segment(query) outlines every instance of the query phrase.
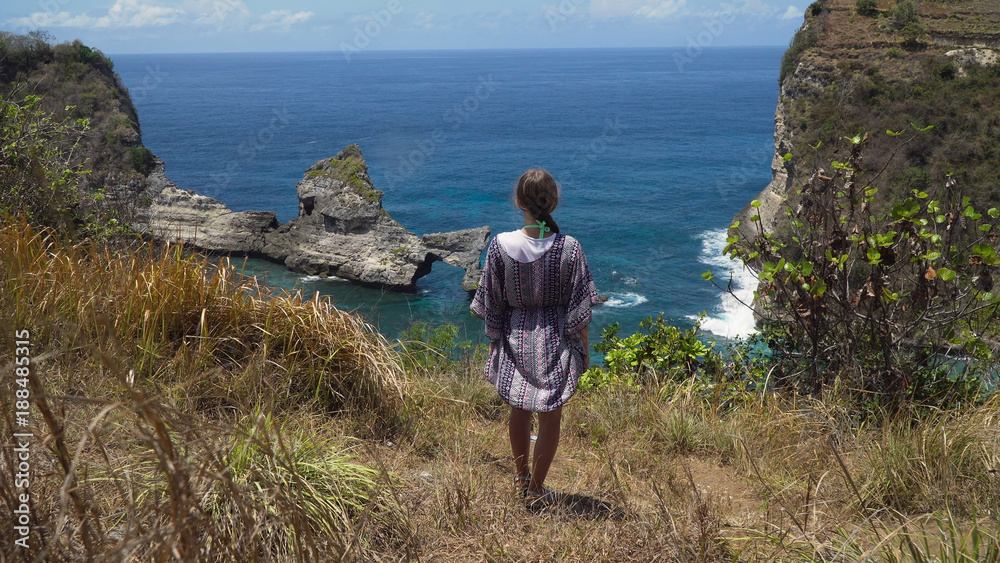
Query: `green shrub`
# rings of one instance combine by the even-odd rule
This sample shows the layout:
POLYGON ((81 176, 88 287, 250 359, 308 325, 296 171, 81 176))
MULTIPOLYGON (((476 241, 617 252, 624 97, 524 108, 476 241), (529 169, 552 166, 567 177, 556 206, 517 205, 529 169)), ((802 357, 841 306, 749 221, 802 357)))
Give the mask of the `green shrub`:
POLYGON ((809 27, 799 30, 793 38, 788 49, 784 55, 779 79, 782 83, 789 73, 793 72, 797 65, 799 56, 806 50, 814 46, 818 40, 818 31, 814 25, 809 27))
POLYGON ((877 0, 857 0, 856 5, 856 10, 859 15, 870 17, 878 16, 880 12, 877 0))
MULTIPOLYGON (((776 358, 774 382, 810 393, 819 393, 836 382, 854 391, 863 404, 897 406, 908 401, 931 403, 968 400, 969 389, 982 378, 990 381, 994 351, 982 337, 1000 331, 1000 300, 993 288, 993 277, 1000 274, 1000 256, 992 244, 1000 230, 1000 208, 979 213, 968 196, 962 195, 953 179, 937 190, 913 188, 900 197, 877 201, 884 164, 864 166, 863 150, 870 140, 867 134, 848 139, 850 147, 847 162, 832 162, 830 177, 816 172, 800 193, 791 195, 786 210, 790 231, 778 233, 765 232, 758 215, 751 218, 753 236, 730 236, 728 252, 757 273, 760 282, 756 298, 776 358), (961 363, 956 360, 955 353, 965 356, 961 363)), ((904 183, 930 184, 930 176, 908 169, 903 175, 904 183)), ((931 126, 918 130, 899 146, 918 144, 931 126)), ((893 138, 903 132, 888 132, 893 138)))
POLYGON ((922 168, 916 167, 909 167, 903 171, 898 183, 908 192, 911 190, 917 190, 924 191, 931 187, 932 178, 930 174, 922 168))
POLYGON ((900 33, 903 38, 904 46, 911 48, 920 47, 922 40, 928 31, 924 24, 918 22, 914 22, 908 24, 901 29, 900 33))
POLYGON ((947 63, 941 67, 938 71, 938 75, 944 80, 950 80, 954 79, 957 75, 957 67, 952 63, 947 63))
POLYGON ((410 326, 399 336, 402 351, 401 358, 405 367, 410 371, 421 370, 435 370, 442 371, 453 368, 461 361, 483 350, 484 345, 475 346, 470 340, 459 340, 459 327, 450 323, 437 326, 419 320, 410 326))
POLYGON ((3 171, 0 175, 0 212, 11 214, 23 214, 32 224, 56 228, 67 235, 88 222, 86 194, 81 195, 79 185, 83 177, 89 173, 83 166, 83 159, 71 151, 65 152, 60 148, 63 144, 76 148, 90 125, 86 120, 58 120, 40 108, 41 97, 30 95, 21 102, 0 101, 0 161, 3 171))
POLYGON ((33 31, 27 35, 20 35, 8 32, 0 31, 0 77, 5 83, 17 80, 19 75, 29 73, 39 66, 52 60, 53 56, 53 51, 50 43, 53 39, 51 35, 43 31, 33 31))
POLYGON ((129 149, 129 153, 132 166, 136 171, 144 176, 148 176, 152 172, 155 165, 155 159, 153 153, 146 147, 142 146, 140 147, 133 147, 129 149))
POLYGON ((810 4, 809 10, 812 16, 819 16, 823 11, 823 7, 821 2, 817 1, 810 4))
POLYGON ((601 388, 612 384, 622 384, 632 387, 654 384, 660 387, 664 382, 686 379, 692 376, 715 374, 721 365, 721 358, 714 348, 714 343, 705 343, 698 335, 699 323, 686 331, 665 323, 662 314, 655 318, 648 317, 639 324, 642 331, 623 338, 619 338, 620 325, 616 322, 603 329, 600 343, 594 345, 594 350, 605 355, 603 368, 591 368, 581 379, 581 389, 601 388))
POLYGON ((918 3, 914 0, 904 0, 897 5, 892 11, 893 25, 896 29, 902 29, 907 25, 918 21, 918 3))

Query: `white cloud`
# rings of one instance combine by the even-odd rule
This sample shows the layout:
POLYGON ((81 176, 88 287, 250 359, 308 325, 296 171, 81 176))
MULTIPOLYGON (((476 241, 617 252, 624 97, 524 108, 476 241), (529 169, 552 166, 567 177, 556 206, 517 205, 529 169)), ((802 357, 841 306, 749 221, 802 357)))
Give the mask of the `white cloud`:
POLYGON ((143 3, 139 0, 117 0, 116 4, 110 9, 107 16, 98 19, 97 27, 130 27, 161 26, 176 22, 184 13, 184 9, 163 7, 143 3))
POLYGON ((661 20, 679 15, 686 8, 687 0, 592 0, 590 7, 591 16, 598 19, 610 19, 634 16, 657 20, 661 20))
POLYGON ((82 14, 41 12, 35 13, 28 17, 10 20, 13 24, 21 26, 90 28, 95 29, 110 28, 162 26, 177 22, 185 13, 184 9, 159 6, 146 3, 140 0, 117 0, 115 5, 111 7, 106 15, 98 17, 82 14))
MULTIPOLYGON (((38 12, 30 16, 8 21, 16 26, 35 27, 64 27, 98 29, 163 26, 183 21, 200 25, 213 25, 220 28, 230 25, 246 24, 252 14, 243 0, 186 0, 181 8, 159 6, 148 0, 117 0, 104 16, 95 16, 84 14, 73 14, 69 12, 38 12)), ((291 12, 277 9, 261 16, 251 29, 256 30, 272 29, 287 30, 293 25, 307 21, 316 16, 314 12, 291 12)))
POLYGON ((784 14, 781 15, 779 19, 784 20, 796 20, 801 19, 804 15, 803 11, 794 6, 790 5, 787 9, 784 14))
POLYGON ((635 11, 634 15, 644 16, 650 19, 663 19, 668 18, 677 14, 686 6, 686 0, 662 0, 662 1, 642 6, 635 11))
POLYGON ((307 11, 293 13, 286 10, 275 10, 261 16, 259 22, 251 27, 252 31, 271 29, 287 30, 293 25, 306 22, 315 16, 315 12, 307 11))
POLYGON ((60 12, 56 13, 48 12, 38 12, 27 17, 12 19, 7 22, 14 27, 91 27, 95 18, 84 15, 74 15, 68 12, 60 12))
POLYGON ((436 15, 434 12, 422 11, 417 13, 412 23, 412 26, 417 28, 430 29, 434 27, 434 22, 436 15))
POLYGON ((600 19, 608 19, 628 16, 644 4, 644 0, 592 0, 590 6, 590 13, 592 17, 600 19))
POLYGON ((189 0, 186 4, 188 12, 199 15, 193 23, 205 25, 214 25, 220 27, 249 18, 251 14, 245 3, 241 0, 189 0))
POLYGON ((761 0, 741 0, 741 5, 729 4, 722 4, 723 8, 737 14, 746 15, 762 20, 775 18, 781 14, 781 9, 766 3, 761 0))

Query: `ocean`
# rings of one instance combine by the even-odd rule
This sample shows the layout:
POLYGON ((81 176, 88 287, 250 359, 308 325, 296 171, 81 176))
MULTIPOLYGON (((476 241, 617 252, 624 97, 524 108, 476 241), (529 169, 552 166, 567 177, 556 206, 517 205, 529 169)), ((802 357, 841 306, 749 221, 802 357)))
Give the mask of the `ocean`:
MULTIPOLYGON (((736 212, 769 183, 773 148, 773 122, 783 48, 711 48, 678 69, 675 49, 646 49, 360 52, 347 59, 340 52, 304 53, 116 55, 111 56, 139 112, 144 144, 166 162, 166 173, 178 186, 220 199, 234 210, 275 210, 281 222, 297 216, 296 184, 309 166, 353 143, 360 145, 376 188, 385 191, 384 208, 416 235, 490 225, 494 233, 521 228, 523 215, 511 204, 514 183, 527 168, 547 168, 561 184, 563 197, 554 215, 562 231, 581 240, 597 286, 608 302, 595 308, 591 342, 611 323, 620 322, 624 334, 637 330, 641 319, 661 314, 674 325, 688 327, 704 312, 703 330, 723 340, 753 331, 752 314, 700 276, 710 268, 725 285, 732 270, 734 290, 745 300, 753 292, 754 278, 722 255, 727 228, 736 212)), ((469 298, 460 288, 462 270, 439 262, 411 295, 360 288, 340 280, 305 277, 263 260, 246 260, 246 271, 263 276, 267 284, 331 296, 340 308, 360 313, 391 339, 415 321, 458 324, 464 337, 478 340, 483 325, 468 313, 469 298)))

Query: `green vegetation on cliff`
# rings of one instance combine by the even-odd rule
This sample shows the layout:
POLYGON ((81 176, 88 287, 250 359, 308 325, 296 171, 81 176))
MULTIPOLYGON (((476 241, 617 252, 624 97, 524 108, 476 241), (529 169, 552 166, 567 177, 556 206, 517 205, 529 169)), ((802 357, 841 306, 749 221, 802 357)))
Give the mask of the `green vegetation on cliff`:
POLYGON ((808 10, 805 23, 794 39, 782 65, 782 99, 794 158, 788 165, 801 185, 817 167, 828 167, 843 148, 842 139, 861 134, 905 130, 912 123, 921 128, 933 124, 932 134, 920 136, 897 152, 897 144, 892 136, 872 135, 865 160, 886 167, 878 202, 906 196, 912 188, 941 190, 948 179, 956 180, 977 205, 991 207, 1000 201, 1000 59, 983 58, 980 64, 973 63, 974 54, 947 53, 975 46, 1000 46, 1000 4, 978 0, 938 1, 821 0, 821 11, 808 10))
POLYGON ((354 192, 369 202, 378 203, 384 194, 380 191, 372 188, 368 176, 368 169, 358 145, 353 143, 340 152, 336 157, 320 161, 307 171, 306 175, 310 178, 328 178, 345 184, 351 187, 354 192))
POLYGON ((993 390, 1000 351, 997 293, 994 289, 1000 209, 1000 55, 989 46, 1000 46, 1000 4, 977 0, 820 0, 810 8, 783 61, 776 137, 775 182, 737 217, 729 250, 760 275, 756 309, 773 354, 775 381, 795 384, 800 391, 819 394, 831 389, 850 389, 860 405, 911 405, 970 400, 981 390, 993 390))
MULTIPOLYGON (((58 201, 54 205, 71 214, 78 227, 96 226, 114 219, 127 224, 154 163, 154 157, 141 143, 141 134, 135 109, 109 58, 78 41, 52 45, 50 36, 40 31, 24 36, 0 31, 0 102, 4 107, 5 146, 1 164, 9 181, 16 177, 22 193, 28 189, 35 190, 35 198, 44 193, 58 201), (44 154, 47 161, 62 159, 65 168, 74 171, 75 177, 63 179, 60 187, 38 175, 34 154, 44 154), (9 143, 12 134, 21 140, 16 146, 9 143), (26 184, 21 180, 38 177, 26 184), (39 149, 29 149, 31 142, 39 149)), ((8 184, 0 196, 9 211, 19 196, 8 184)), ((50 216, 39 216, 37 224, 65 227, 67 218, 57 225, 50 216)))

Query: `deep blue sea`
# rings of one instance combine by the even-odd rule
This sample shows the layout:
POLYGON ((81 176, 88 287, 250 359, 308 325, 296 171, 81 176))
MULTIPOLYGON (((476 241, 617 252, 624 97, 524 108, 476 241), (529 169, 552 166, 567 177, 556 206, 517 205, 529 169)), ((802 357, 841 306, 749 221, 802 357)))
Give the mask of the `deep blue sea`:
MULTIPOLYGON (((561 183, 564 197, 554 215, 562 231, 582 241, 598 288, 609 302, 595 308, 593 334, 614 321, 634 332, 641 319, 661 313, 674 324, 688 327, 701 312, 708 314, 703 329, 721 336, 744 333, 752 327, 752 316, 700 277, 709 267, 719 275, 732 267, 720 254, 731 217, 769 183, 781 48, 715 48, 678 69, 671 49, 362 52, 347 62, 341 53, 118 55, 112 58, 139 111, 144 144, 165 161, 167 175, 181 187, 220 199, 235 210, 275 210, 281 222, 297 215, 296 184, 309 166, 352 143, 360 144, 375 186, 385 192, 383 204, 395 219, 417 234, 490 226, 495 233, 522 227, 522 214, 512 204, 513 183, 528 168, 545 167, 561 183)), ((341 308, 359 312, 391 338, 414 321, 458 323, 470 338, 477 338, 482 324, 468 314, 468 296, 460 290, 461 270, 439 262, 412 295, 363 289, 342 281, 304 278, 269 262, 250 260, 247 270, 265 275, 268 284, 331 295, 341 308)), ((735 272, 744 292, 753 290, 745 272, 735 272)))

